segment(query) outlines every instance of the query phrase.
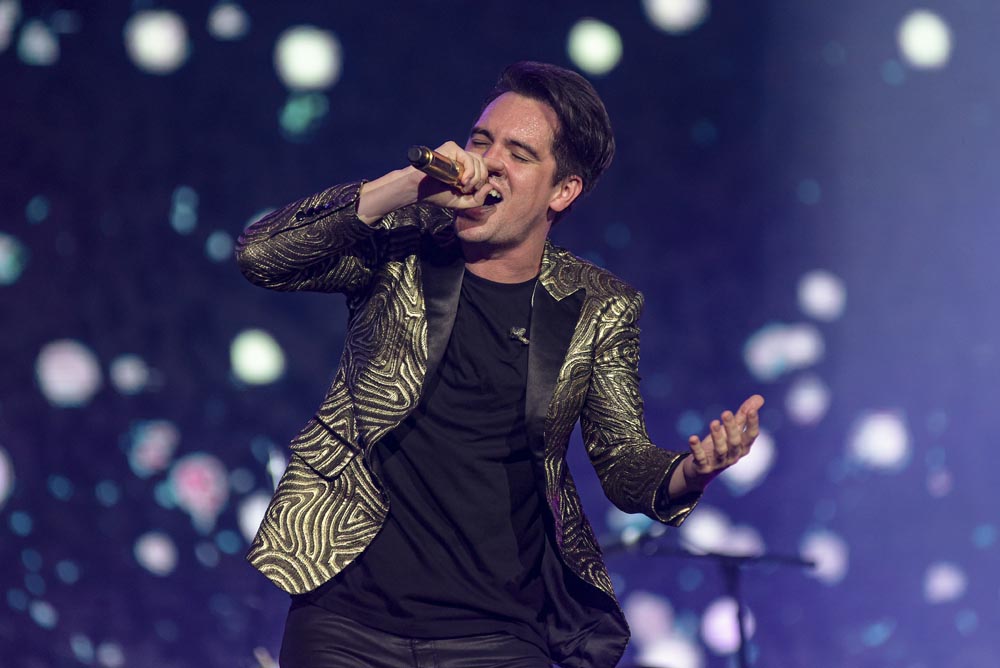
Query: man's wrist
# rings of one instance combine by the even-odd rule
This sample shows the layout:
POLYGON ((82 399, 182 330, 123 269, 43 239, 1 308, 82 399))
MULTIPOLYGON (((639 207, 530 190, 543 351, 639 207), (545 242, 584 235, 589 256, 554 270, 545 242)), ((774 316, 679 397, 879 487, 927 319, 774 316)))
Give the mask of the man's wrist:
POLYGON ((418 187, 423 175, 417 170, 412 167, 406 167, 387 174, 377 179, 367 182, 362 186, 359 196, 357 207, 357 217, 369 226, 373 225, 387 214, 417 201, 418 197, 418 187))

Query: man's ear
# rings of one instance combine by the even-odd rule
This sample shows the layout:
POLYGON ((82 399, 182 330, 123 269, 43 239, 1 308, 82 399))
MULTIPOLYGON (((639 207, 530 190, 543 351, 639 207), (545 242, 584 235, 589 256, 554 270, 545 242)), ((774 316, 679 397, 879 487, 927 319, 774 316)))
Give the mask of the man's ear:
POLYGON ((559 183, 555 185, 553 195, 550 201, 549 206, 554 212, 559 213, 568 208, 581 193, 583 188, 582 179, 576 175, 571 175, 562 179, 559 183))

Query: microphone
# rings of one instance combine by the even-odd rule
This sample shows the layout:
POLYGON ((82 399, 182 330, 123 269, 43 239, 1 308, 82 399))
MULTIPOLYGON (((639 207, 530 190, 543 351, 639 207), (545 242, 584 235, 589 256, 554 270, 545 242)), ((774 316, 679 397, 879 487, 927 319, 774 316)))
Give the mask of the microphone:
POLYGON ((414 167, 435 179, 451 186, 457 185, 462 174, 462 165, 425 146, 414 145, 408 149, 407 158, 414 167))
POLYGON ((529 340, 526 336, 527 332, 525 327, 511 327, 508 333, 508 337, 512 340, 518 341, 524 345, 529 345, 529 340))

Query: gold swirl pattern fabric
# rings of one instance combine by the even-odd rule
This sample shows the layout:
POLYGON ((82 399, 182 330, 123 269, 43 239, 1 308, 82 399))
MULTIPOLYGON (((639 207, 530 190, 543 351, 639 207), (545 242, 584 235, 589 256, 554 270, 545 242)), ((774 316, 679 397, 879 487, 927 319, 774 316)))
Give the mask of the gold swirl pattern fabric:
MULTIPOLYGON (((286 206, 252 225, 239 240, 236 257, 245 276, 256 285, 278 290, 309 290, 346 293, 350 319, 339 369, 318 411, 291 443, 292 456, 248 554, 249 561, 280 588, 294 594, 309 592, 332 578, 361 553, 377 533, 388 511, 386 496, 367 464, 369 449, 416 408, 428 369, 436 364, 453 324, 464 264, 451 230, 452 213, 433 206, 416 205, 393 212, 371 227, 356 217, 360 182, 335 187, 286 206)), ((614 600, 614 593, 594 532, 584 515, 577 490, 566 463, 566 451, 574 425, 580 420, 586 449, 609 499, 625 512, 642 512, 660 521, 679 525, 698 499, 672 500, 658 497, 682 455, 655 447, 646 434, 638 382, 639 317, 643 303, 639 293, 609 273, 547 242, 533 305, 526 425, 536 441, 559 556, 573 574, 614 600)))

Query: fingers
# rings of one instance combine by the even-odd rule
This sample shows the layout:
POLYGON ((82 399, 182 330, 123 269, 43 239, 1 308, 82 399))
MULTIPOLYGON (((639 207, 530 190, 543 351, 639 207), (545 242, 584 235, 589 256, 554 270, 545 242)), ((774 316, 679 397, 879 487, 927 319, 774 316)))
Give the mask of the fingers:
POLYGON ((745 400, 738 410, 738 414, 746 415, 751 411, 759 411, 765 402, 764 398, 759 394, 755 394, 745 400))
POLYGON ((711 470, 712 465, 705 447, 704 448, 700 437, 696 435, 689 436, 689 448, 696 463, 698 472, 711 470))
MULTIPOLYGON (((714 456, 717 461, 725 461, 731 450, 730 445, 728 440, 727 427, 718 420, 713 420, 710 425, 710 430, 714 451, 714 456)), ((729 413, 730 419, 732 418, 731 413, 729 413)))

